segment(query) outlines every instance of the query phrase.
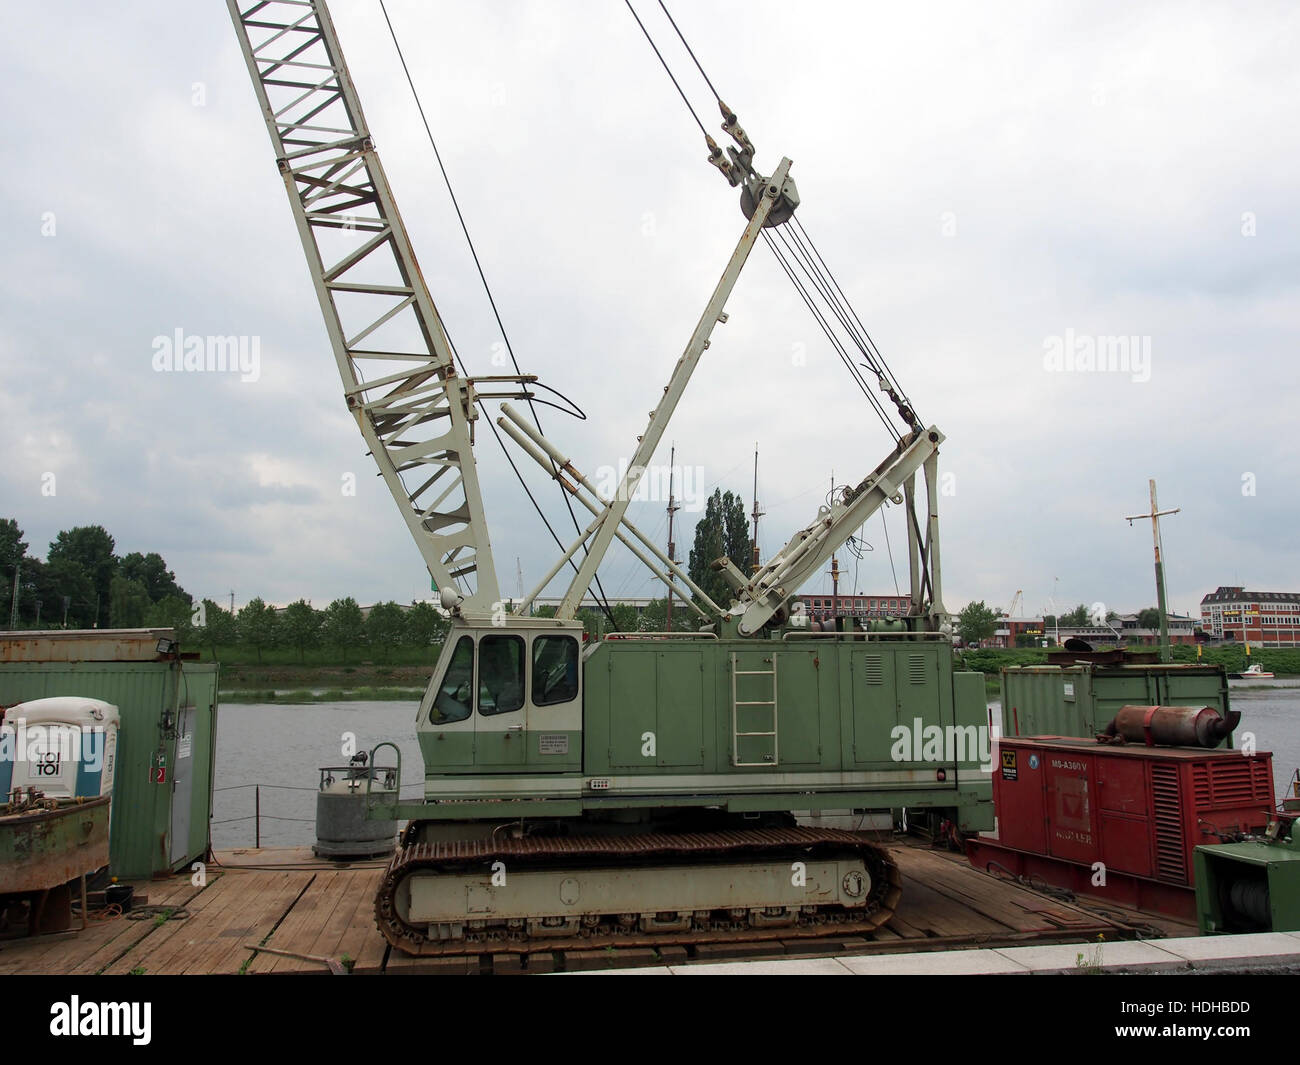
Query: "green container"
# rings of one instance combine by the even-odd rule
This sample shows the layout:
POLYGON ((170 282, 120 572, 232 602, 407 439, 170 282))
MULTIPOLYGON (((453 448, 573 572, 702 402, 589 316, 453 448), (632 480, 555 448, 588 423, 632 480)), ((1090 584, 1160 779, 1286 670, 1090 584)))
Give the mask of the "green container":
POLYGON ((1278 932, 1300 931, 1300 840, 1288 839, 1199 846, 1194 852, 1198 923, 1203 934, 1273 931, 1278 932))
POLYGON ((1005 667, 1001 672, 1003 736, 1048 736, 1091 737, 1104 730, 1122 706, 1210 706, 1223 715, 1229 710, 1227 676, 1222 666, 1169 664, 1134 664, 1114 665, 1080 664, 1068 666, 1005 667))
POLYGON ((112 804, 110 871, 120 879, 144 879, 181 869, 206 854, 209 844, 217 706, 217 665, 166 659, 154 661, 100 662, 51 662, 13 661, 0 663, 0 705, 7 706, 47 697, 79 696, 103 700, 117 707, 121 718, 112 804))

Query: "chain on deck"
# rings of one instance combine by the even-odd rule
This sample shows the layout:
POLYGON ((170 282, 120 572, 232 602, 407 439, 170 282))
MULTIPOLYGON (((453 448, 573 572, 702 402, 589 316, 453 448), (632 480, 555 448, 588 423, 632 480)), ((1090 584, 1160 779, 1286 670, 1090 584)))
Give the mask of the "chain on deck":
MULTIPOLYGON (((867 834, 845 830, 793 827, 692 833, 652 833, 621 835, 508 837, 409 844, 397 850, 384 873, 374 906, 379 930, 394 947, 411 955, 458 955, 483 952, 523 953, 543 947, 558 950, 804 938, 833 934, 866 934, 885 925, 892 917, 902 892, 901 875, 889 852, 867 834), (861 911, 828 905, 799 915, 796 923, 767 928, 752 927, 744 921, 717 922, 685 931, 642 932, 605 924, 583 929, 579 936, 530 938, 521 930, 485 929, 454 940, 432 941, 398 914, 395 902, 398 887, 409 875, 485 870, 493 861, 513 861, 541 867, 593 862, 610 868, 646 860, 770 858, 774 861, 810 857, 827 850, 840 851, 847 849, 858 853, 873 881, 866 906, 861 911)), ((670 900, 656 900, 654 909, 673 910, 670 900)))

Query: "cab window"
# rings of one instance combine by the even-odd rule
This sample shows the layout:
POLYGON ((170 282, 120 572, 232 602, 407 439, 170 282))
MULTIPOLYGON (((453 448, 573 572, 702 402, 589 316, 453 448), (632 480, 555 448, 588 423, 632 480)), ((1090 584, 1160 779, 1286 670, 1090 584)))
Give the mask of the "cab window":
POLYGON ((470 716, 473 685, 474 644, 471 637, 463 634, 457 643, 450 663, 440 685, 430 715, 431 723, 444 724, 464 720, 470 716))
POLYGON ((524 703, 524 641, 520 636, 493 635, 483 637, 479 644, 479 684, 478 707, 480 715, 492 715, 513 712, 522 708, 524 703))
POLYGON ((532 702, 538 706, 551 705, 570 701, 578 695, 578 645, 575 637, 559 635, 549 635, 536 638, 533 643, 532 662, 532 702))

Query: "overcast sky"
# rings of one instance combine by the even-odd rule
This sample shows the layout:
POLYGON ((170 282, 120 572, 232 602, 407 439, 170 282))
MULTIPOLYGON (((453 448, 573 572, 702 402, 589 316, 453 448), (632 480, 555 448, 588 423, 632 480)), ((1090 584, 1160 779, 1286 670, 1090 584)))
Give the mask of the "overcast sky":
MULTIPOLYGON (((1122 520, 1149 507, 1147 478, 1157 478, 1162 506, 1183 508, 1163 525, 1171 607, 1189 613, 1218 584, 1300 591, 1300 491, 1294 411, 1300 398, 1300 142, 1299 8, 1290 3, 910 3, 676 2, 671 8, 711 77, 753 138, 764 173, 788 154, 803 199, 799 213, 925 421, 947 434, 940 467, 953 475, 941 520, 947 607, 979 598, 1001 608, 1022 588, 1026 612, 1098 601, 1123 612, 1154 602, 1150 525, 1122 520), (1052 354, 1107 337, 1134 337, 1150 361, 1107 373, 1060 366, 1052 354)), ((222 600, 423 599, 430 580, 349 416, 293 219, 224 2, 16 5, 6 11, 0 111, 9 162, 0 233, 0 422, 5 429, 0 515, 15 517, 38 556, 61 528, 101 523, 124 552, 159 550, 190 593, 222 600), (183 333, 257 337, 260 377, 155 372, 153 339, 183 333)), ((543 416, 547 434, 589 474, 627 459, 744 225, 735 193, 703 159, 702 137, 622 3, 614 0, 390 0, 388 5, 522 368, 573 398, 588 421, 543 416)), ((749 497, 757 442, 764 558, 813 516, 831 480, 858 482, 889 450, 883 430, 765 248, 757 247, 667 434, 701 494, 719 486, 749 497)), ((437 305, 472 373, 488 373, 497 333, 375 0, 338 0, 330 6, 377 144, 437 305)), ((487 433, 477 449, 502 592, 531 588, 558 554, 487 433)), ((709 127, 720 121, 705 87, 651 0, 636 3, 709 127)), ((892 592, 895 584, 878 516, 841 591, 892 592)), ((613 553, 601 571, 607 595, 658 595, 658 586, 630 555, 613 553)), ((526 459, 521 466, 558 529, 571 527, 555 490, 526 459)), ((662 542, 663 502, 635 503, 629 516, 662 542)), ((894 514, 889 536, 904 581, 903 525, 894 514)), ((695 514, 684 513, 678 552, 688 554, 695 514)))

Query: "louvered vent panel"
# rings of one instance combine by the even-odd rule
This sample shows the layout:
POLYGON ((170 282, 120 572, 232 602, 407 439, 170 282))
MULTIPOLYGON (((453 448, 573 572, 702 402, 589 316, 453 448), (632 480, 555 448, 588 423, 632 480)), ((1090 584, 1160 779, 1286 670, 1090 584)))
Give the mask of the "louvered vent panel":
POLYGON ((1199 763, 1193 766, 1193 781, 1195 802, 1198 808, 1208 807, 1211 801, 1211 791, 1209 775, 1209 767, 1203 763, 1199 763))
MULTIPOLYGON (((1210 789, 1209 801, 1216 807, 1228 805, 1248 805, 1256 799, 1255 786, 1251 760, 1243 759, 1217 760, 1209 765, 1210 789)), ((1198 791, 1197 797, 1198 803, 1202 800, 1198 791)))
POLYGON ((866 682, 870 685, 883 685, 883 659, 881 655, 865 655, 866 669, 866 682))
POLYGON ((1156 840, 1156 879, 1180 883, 1188 882, 1183 841, 1182 816, 1177 767, 1153 762, 1151 766, 1156 840))
POLYGON ((918 654, 909 654, 909 679, 912 684, 917 685, 926 683, 926 659, 924 655, 918 654))

